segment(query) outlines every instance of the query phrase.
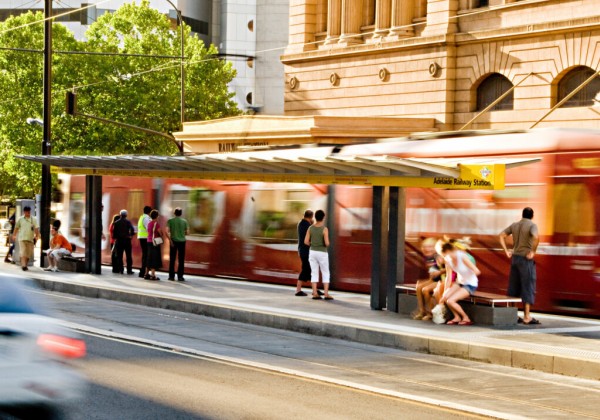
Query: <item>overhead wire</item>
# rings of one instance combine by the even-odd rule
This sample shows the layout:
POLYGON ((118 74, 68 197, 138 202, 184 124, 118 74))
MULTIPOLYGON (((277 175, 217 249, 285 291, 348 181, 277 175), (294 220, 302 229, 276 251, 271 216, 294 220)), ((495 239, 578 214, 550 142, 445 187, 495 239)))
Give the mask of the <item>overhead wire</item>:
MULTIPOLYGON (((528 0, 517 3, 511 3, 502 5, 492 6, 448 17, 448 20, 454 19, 458 19, 499 10, 508 9, 525 4, 532 4, 542 2, 547 0, 528 0)), ((26 24, 0 31, 0 36, 4 33, 53 19, 90 8, 110 1, 112 0, 101 0, 99 2, 65 12, 54 16, 26 24)), ((173 64, 167 64, 156 67, 128 75, 129 78, 135 77, 151 73, 180 67, 181 63, 178 62, 173 64)), ((112 79, 70 87, 59 91, 68 91, 109 83, 117 83, 121 81, 112 79)), ((197 60, 186 61, 184 65, 196 64, 216 60, 223 60, 222 56, 197 60)), ((394 27, 398 29, 407 29, 425 25, 425 21, 394 27)), ((254 52, 255 55, 269 52, 285 50, 287 46, 260 50, 254 52)), ((358 34, 345 35, 345 38, 356 37, 361 37, 375 34, 375 31, 356 33, 358 34)), ((314 45, 321 44, 325 41, 322 40, 305 43, 302 45, 314 45)), ((14 50, 29 52, 39 52, 36 50, 16 49, 14 50)), ((123 53, 104 53, 98 52, 98 54, 123 55, 123 53)), ((329 38, 331 40, 341 40, 341 35, 329 38)), ((73 52, 63 51, 59 53, 67 54, 70 53, 76 54, 79 52, 73 52)), ((20 99, 9 100, 8 102, 19 100, 20 99)), ((0 49, 9 49, 4 47, 0 47, 0 49)), ((173 56, 174 59, 179 57, 173 56)))

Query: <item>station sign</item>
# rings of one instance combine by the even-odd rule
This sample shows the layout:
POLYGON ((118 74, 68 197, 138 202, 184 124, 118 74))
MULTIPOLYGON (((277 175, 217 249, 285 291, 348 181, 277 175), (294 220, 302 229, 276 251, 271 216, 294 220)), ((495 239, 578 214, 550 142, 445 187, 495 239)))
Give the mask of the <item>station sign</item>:
POLYGON ((292 173, 252 172, 208 171, 154 170, 100 169, 65 168, 53 168, 58 172, 74 175, 88 175, 111 176, 170 178, 216 180, 246 182, 297 183, 318 184, 329 184, 375 186, 386 186, 445 189, 456 190, 499 190, 505 188, 505 164, 490 164, 468 165, 459 165, 459 176, 455 177, 447 176, 424 177, 418 176, 405 176, 361 175, 357 176, 338 174, 292 173))

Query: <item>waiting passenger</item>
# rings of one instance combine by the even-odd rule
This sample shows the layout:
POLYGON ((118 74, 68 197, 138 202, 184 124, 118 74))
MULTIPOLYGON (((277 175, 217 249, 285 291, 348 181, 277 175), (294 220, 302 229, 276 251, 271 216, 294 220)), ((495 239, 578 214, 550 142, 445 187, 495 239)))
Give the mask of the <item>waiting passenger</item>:
POLYGON ((431 309, 437 305, 440 301, 444 290, 445 268, 443 257, 436 253, 435 256, 435 262, 429 266, 428 270, 429 278, 433 281, 422 288, 422 293, 424 300, 424 307, 427 308, 428 315, 424 316, 422 319, 426 321, 432 319, 431 309))
POLYGON ((324 288, 324 300, 334 300, 329 294, 330 273, 329 268, 329 263, 327 249, 330 245, 328 229, 324 224, 325 213, 322 209, 315 212, 315 218, 316 222, 312 225, 308 229, 304 243, 310 246, 309 259, 311 270, 312 299, 321 299, 317 289, 319 278, 319 270, 321 271, 324 288))
POLYGON ((478 280, 477 276, 480 275, 480 271, 471 260, 465 251, 458 250, 454 244, 448 242, 443 244, 441 249, 446 265, 446 289, 440 303, 446 303, 454 315, 453 319, 447 322, 448 325, 471 325, 472 321, 460 306, 459 301, 474 294, 478 285, 478 280), (452 272, 457 272, 457 281, 452 284, 452 272))
POLYGON ((161 245, 163 241, 163 233, 158 221, 159 212, 155 209, 150 212, 151 220, 148 225, 148 237, 147 241, 148 253, 148 257, 146 273, 144 277, 147 280, 153 280, 158 281, 159 279, 156 275, 156 269, 162 268, 162 249, 161 245))
MULTIPOLYGON (((116 240, 114 236, 114 223, 120 219, 120 214, 115 214, 111 223, 109 227, 109 236, 111 253, 111 257, 112 273, 120 273, 120 268, 117 262, 117 257, 116 240)), ((122 265, 122 261, 121 263, 120 265, 122 265)))
POLYGON ((439 268, 431 274, 438 273, 434 276, 430 275, 430 270, 436 263, 436 257, 435 246, 436 240, 433 238, 426 238, 421 245, 421 249, 424 259, 425 268, 428 274, 428 278, 417 280, 416 290, 418 311, 414 316, 413 319, 420 320, 428 320, 432 319, 431 310, 431 293, 435 287, 435 283, 434 278, 439 278, 439 268))
POLYGON ((46 252, 48 259, 48 267, 44 268, 44 271, 49 271, 58 272, 58 263, 61 258, 66 255, 70 255, 72 251, 72 247, 69 241, 61 234, 59 232, 56 226, 52 226, 51 231, 51 235, 50 248, 46 252))

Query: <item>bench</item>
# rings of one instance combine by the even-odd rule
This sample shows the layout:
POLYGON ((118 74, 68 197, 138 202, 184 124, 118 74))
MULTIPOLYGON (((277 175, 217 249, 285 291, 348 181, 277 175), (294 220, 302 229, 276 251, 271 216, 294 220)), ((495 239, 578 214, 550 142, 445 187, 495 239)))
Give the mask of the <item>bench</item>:
POLYGON ((81 253, 71 253, 70 255, 66 255, 61 258, 58 262, 58 269, 62 271, 67 271, 81 273, 85 273, 86 270, 85 265, 85 254, 81 253))
MULTIPOLYGON (((500 326, 513 325, 517 323, 518 316, 516 307, 511 305, 521 302, 521 298, 516 298, 498 294, 476 291, 475 294, 459 302, 462 308, 475 323, 500 326)), ((410 314, 417 310, 416 288, 416 284, 402 284, 396 286, 398 306, 398 313, 410 314)))

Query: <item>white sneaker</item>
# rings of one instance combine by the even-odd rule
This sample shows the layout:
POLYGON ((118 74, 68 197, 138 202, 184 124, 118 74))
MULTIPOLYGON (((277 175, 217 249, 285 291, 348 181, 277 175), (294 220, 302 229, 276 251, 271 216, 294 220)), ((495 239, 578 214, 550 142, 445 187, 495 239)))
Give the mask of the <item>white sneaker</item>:
POLYGON ((57 267, 53 267, 52 270, 54 272, 59 272, 59 269, 57 267))

